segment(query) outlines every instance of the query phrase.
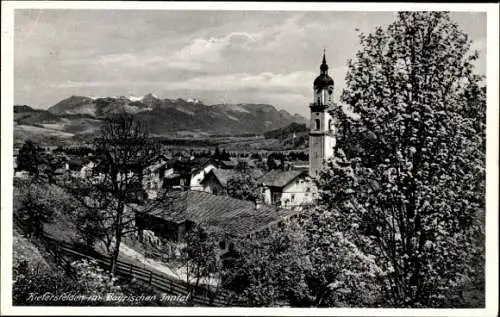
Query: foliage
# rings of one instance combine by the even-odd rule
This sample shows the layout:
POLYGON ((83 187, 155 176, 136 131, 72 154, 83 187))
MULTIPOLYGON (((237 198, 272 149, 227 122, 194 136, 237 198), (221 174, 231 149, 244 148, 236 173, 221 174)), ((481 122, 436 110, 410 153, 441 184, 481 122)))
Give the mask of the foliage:
POLYGON ((17 170, 23 170, 28 171, 31 175, 35 175, 39 173, 39 165, 45 163, 44 152, 42 148, 37 144, 30 140, 26 140, 25 142, 19 150, 19 153, 16 160, 17 166, 17 170))
MULTIPOLYGON (((34 303, 30 302, 30 294, 41 295, 46 293, 59 292, 71 292, 75 290, 72 284, 72 280, 64 274, 63 270, 50 271, 45 268, 41 269, 37 266, 33 267, 30 263, 29 259, 25 256, 14 253, 13 266, 13 273, 12 296, 13 305, 33 305, 34 303)), ((45 302, 40 303, 38 301, 35 305, 54 304, 45 302)))
POLYGON ((116 284, 117 279, 100 267, 96 261, 83 259, 70 264, 75 270, 75 275, 77 278, 76 282, 84 294, 95 295, 99 295, 111 293, 116 294, 120 292, 120 288, 116 284))
POLYGON ((256 238, 246 238, 239 241, 237 253, 225 267, 223 283, 225 288, 234 292, 237 299, 250 306, 269 306, 290 305, 294 307, 318 307, 373 306, 380 302, 380 294, 377 281, 384 274, 375 264, 372 256, 363 253, 336 228, 335 224, 331 222, 332 214, 328 211, 320 209, 306 211, 298 218, 284 222, 279 228, 274 229, 266 235, 261 235, 256 238))
POLYGON ((216 234, 209 234, 203 229, 203 225, 199 224, 189 230, 185 236, 185 247, 181 253, 182 262, 186 270, 186 282, 193 283, 196 287, 206 278, 210 279, 213 274, 218 272, 220 265, 218 255, 217 257, 218 244, 220 236, 216 234))
POLYGON ((480 78, 473 74, 473 62, 478 54, 470 53, 470 40, 444 12, 404 12, 385 30, 379 27, 373 34, 361 35, 362 48, 350 63, 342 99, 360 116, 360 120, 344 120, 339 123, 337 157, 330 160, 319 181, 323 203, 335 216, 330 220, 338 224, 337 229, 363 253, 372 255, 375 265, 386 275, 379 285, 384 294, 385 305, 399 307, 447 307, 461 305, 463 287, 483 271, 484 261, 478 261, 484 249, 481 233, 484 224, 476 219, 484 212, 485 175, 484 146, 485 101, 484 90, 480 88, 480 78), (349 148, 348 143, 357 143, 357 149, 349 148))
POLYGON ((97 208, 90 208, 86 205, 78 204, 74 210, 73 218, 77 232, 78 237, 84 241, 86 247, 92 248, 97 241, 107 238, 109 235, 103 228, 109 227, 109 221, 106 221, 106 212, 101 209, 97 208))
POLYGON ((93 261, 81 260, 70 263, 69 266, 70 270, 66 270, 61 267, 52 268, 45 266, 35 265, 34 262, 23 254, 18 252, 14 252, 13 261, 13 305, 89 305, 104 304, 105 296, 109 293, 120 293, 120 288, 116 286, 116 279, 112 278, 109 274, 105 272, 93 261), (77 296, 88 299, 94 296, 93 301, 70 299, 70 295, 77 296))
POLYGON ((29 182, 25 187, 20 188, 19 199, 20 203, 15 214, 15 220, 29 236, 33 234, 36 236, 40 236, 43 232, 43 228, 44 224, 53 222, 55 216, 65 212, 71 208, 69 202, 60 199, 61 191, 56 187, 35 179, 29 182))
POLYGON ((250 174, 242 171, 239 175, 231 178, 227 182, 227 191, 228 195, 232 197, 237 199, 246 200, 254 202, 262 199, 261 190, 257 182, 250 174))
POLYGON ((271 232, 266 236, 260 236, 256 238, 242 238, 236 241, 236 249, 231 251, 229 256, 225 255, 222 282, 225 289, 232 291, 236 299, 245 306, 277 306, 287 302, 289 297, 298 297, 307 296, 305 290, 305 277, 303 273, 303 267, 310 267, 308 259, 304 255, 303 249, 306 242, 299 231, 290 230, 286 227, 271 232))
POLYGON ((29 175, 42 181, 47 181, 50 183, 54 183, 54 171, 63 165, 62 158, 53 156, 47 151, 31 140, 27 140, 20 149, 16 161, 17 166, 15 170, 23 171, 27 171, 29 175))

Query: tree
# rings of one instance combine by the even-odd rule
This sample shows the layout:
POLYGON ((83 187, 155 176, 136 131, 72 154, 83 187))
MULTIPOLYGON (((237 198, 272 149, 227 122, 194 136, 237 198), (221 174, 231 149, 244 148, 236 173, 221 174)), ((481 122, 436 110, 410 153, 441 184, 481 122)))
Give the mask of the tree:
POLYGON ((289 303, 291 298, 307 296, 304 271, 304 267, 309 266, 309 260, 305 255, 304 250, 305 240, 302 232, 291 226, 285 226, 266 234, 262 233, 257 239, 244 237, 235 241, 236 249, 232 251, 234 255, 230 262, 225 259, 222 279, 223 287, 231 292, 236 300, 246 306, 276 306, 289 303))
POLYGON ((81 228, 80 233, 89 243, 93 242, 90 236, 95 229, 95 237, 106 236, 106 246, 113 244, 111 252, 112 261, 111 272, 115 272, 116 264, 119 254, 121 241, 124 234, 137 230, 133 225, 135 217, 134 205, 142 202, 145 196, 142 186, 143 169, 150 164, 159 153, 159 146, 149 136, 147 125, 136 117, 126 113, 106 118, 102 124, 100 134, 95 140, 94 148, 101 158, 99 165, 94 169, 95 174, 86 179, 74 180, 69 186, 75 195, 85 207, 79 219, 86 226, 81 228))
POLYGON ((456 306, 462 299, 460 293, 473 277, 475 272, 484 270, 484 261, 471 265, 484 249, 481 231, 484 224, 476 219, 484 212, 485 176, 484 140, 485 100, 479 76, 473 74, 473 62, 477 57, 477 53, 470 53, 471 42, 445 12, 402 12, 387 29, 378 28, 369 35, 361 35, 361 48, 354 61, 349 61, 346 86, 341 98, 360 116, 358 120, 339 120, 337 158, 330 160, 318 183, 325 208, 333 212, 331 221, 338 224, 337 229, 365 255, 372 257, 385 276, 380 286, 384 293, 387 304, 398 307, 437 307, 456 306), (349 143, 357 143, 357 148, 349 147, 349 143))
POLYGON ((17 168, 18 170, 22 170, 29 171, 30 175, 34 175, 38 174, 38 165, 43 162, 43 150, 39 146, 39 145, 30 140, 26 140, 22 147, 20 148, 19 153, 16 160, 17 168))
POLYGON ((17 166, 16 170, 23 170, 29 172, 30 175, 40 179, 44 179, 50 181, 48 182, 53 183, 53 172, 58 166, 57 161, 47 153, 45 153, 45 150, 36 143, 28 139, 23 145, 19 151, 16 161, 17 166))
POLYGON ((221 152, 218 146, 217 145, 212 156, 213 159, 218 160, 221 158, 221 152))
POLYGON ((195 288, 199 286, 201 282, 214 278, 213 274, 218 273, 220 265, 218 256, 217 254, 220 235, 207 233, 200 223, 188 231, 185 236, 185 247, 182 251, 182 257, 186 272, 186 282, 190 284, 194 284, 195 288))
POLYGON ((268 155, 267 160, 267 164, 268 170, 278 169, 280 167, 276 162, 277 158, 278 160, 278 156, 276 153, 272 153, 268 155))
POLYGON ((113 262, 111 272, 115 272, 122 237, 128 227, 126 217, 132 218, 131 214, 125 215, 127 206, 131 209, 130 203, 140 201, 144 193, 142 186, 142 174, 145 167, 149 165, 159 152, 159 146, 150 139, 146 123, 127 113, 123 113, 117 116, 107 118, 101 128, 101 135, 95 141, 96 151, 104 156, 100 180, 96 185, 97 189, 108 195, 114 201, 110 205, 111 227, 114 232, 114 247, 112 255, 113 262))
POLYGON ((33 235, 37 237, 42 236, 44 224, 53 222, 55 216, 71 208, 67 201, 64 201, 60 198, 62 194, 59 188, 41 181, 38 178, 28 182, 27 187, 20 189, 23 193, 20 193, 20 204, 18 209, 15 214, 15 221, 21 226, 28 236, 33 235))
POLYGON ((259 185, 253 177, 249 173, 245 172, 241 172, 238 176, 231 177, 227 182, 227 194, 231 197, 238 199, 251 201, 254 202, 262 198, 261 195, 261 190, 259 185))
POLYGON ((230 160, 230 156, 226 150, 224 148, 223 151, 222 151, 220 156, 220 160, 225 161, 230 160))
POLYGON ((372 258, 364 254, 338 230, 335 223, 331 221, 332 213, 321 207, 310 210, 306 210, 295 218, 283 221, 278 228, 260 232, 257 238, 243 238, 237 241, 237 254, 224 271, 223 286, 234 293, 236 298, 249 306, 269 306, 288 305, 294 307, 372 307, 380 304, 379 278, 382 272, 375 264, 372 258))
POLYGON ((96 206, 90 207, 87 205, 79 205, 74 209, 73 218, 74 219, 78 237, 82 239, 86 247, 93 248, 96 241, 105 240, 105 244, 108 250, 112 241, 112 234, 106 230, 102 230, 109 226, 106 220, 106 208, 96 208, 96 206))

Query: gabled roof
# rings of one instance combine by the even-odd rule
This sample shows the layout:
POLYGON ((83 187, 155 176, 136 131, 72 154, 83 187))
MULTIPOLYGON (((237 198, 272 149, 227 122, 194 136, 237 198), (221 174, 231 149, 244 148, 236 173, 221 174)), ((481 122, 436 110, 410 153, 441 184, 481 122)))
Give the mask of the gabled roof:
MULTIPOLYGON (((242 172, 237 170, 229 169, 212 169, 207 175, 207 176, 211 174, 216 178, 223 187, 227 187, 227 183, 229 179, 234 178, 236 178, 242 176, 242 172)), ((255 180, 263 176, 263 172, 259 169, 249 169, 246 173, 255 180)), ((206 180, 208 180, 208 177, 205 177, 202 182, 202 183, 206 180)))
POLYGON ((227 183, 229 179, 236 177, 240 174, 239 171, 238 171, 231 169, 212 169, 203 180, 202 183, 209 179, 208 175, 212 174, 218 181, 223 187, 227 187, 227 183))
POLYGON ((282 216, 272 206, 262 205, 256 210, 254 203, 249 201, 235 199, 227 196, 219 196, 200 191, 171 191, 159 195, 159 198, 149 203, 144 207, 143 211, 153 216, 179 223, 186 221, 191 221, 201 224, 209 231, 221 231, 228 234, 236 236, 244 235, 277 220, 281 219, 282 216))
POLYGON ((285 187, 290 183, 296 178, 302 175, 307 175, 307 171, 301 170, 290 170, 286 171, 280 170, 271 170, 262 177, 258 179, 259 183, 266 185, 264 186, 279 187, 285 187))

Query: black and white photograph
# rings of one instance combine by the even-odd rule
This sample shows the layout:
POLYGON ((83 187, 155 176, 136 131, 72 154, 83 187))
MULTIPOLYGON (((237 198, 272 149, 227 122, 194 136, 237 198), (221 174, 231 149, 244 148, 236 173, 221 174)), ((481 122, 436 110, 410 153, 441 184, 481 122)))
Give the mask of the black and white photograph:
POLYGON ((324 4, 258 3, 251 4, 114 2, 30 2, 2 1, 2 313, 57 314, 95 314, 103 311, 142 314, 150 309, 163 313, 198 314, 209 308, 218 313, 271 314, 387 314, 388 310, 430 316, 444 309, 452 316, 496 316, 498 305, 498 4, 443 6, 401 4, 384 9, 383 3, 366 6, 324 4))

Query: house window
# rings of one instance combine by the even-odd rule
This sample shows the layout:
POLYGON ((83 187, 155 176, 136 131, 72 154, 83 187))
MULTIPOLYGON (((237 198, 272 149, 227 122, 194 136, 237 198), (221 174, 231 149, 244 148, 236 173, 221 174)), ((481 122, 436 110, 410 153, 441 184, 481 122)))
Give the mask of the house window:
POLYGON ((293 193, 291 196, 291 201, 294 201, 295 197, 295 196, 293 193))
POLYGON ((319 119, 315 119, 315 128, 316 130, 320 130, 320 120, 319 119))

